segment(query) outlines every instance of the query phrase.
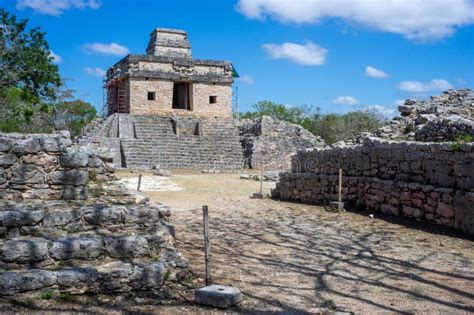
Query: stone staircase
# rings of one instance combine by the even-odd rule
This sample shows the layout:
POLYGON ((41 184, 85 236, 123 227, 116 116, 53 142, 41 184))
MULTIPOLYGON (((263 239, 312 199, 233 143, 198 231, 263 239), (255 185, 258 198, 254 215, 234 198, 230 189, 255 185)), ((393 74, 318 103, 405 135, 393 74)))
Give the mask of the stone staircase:
POLYGON ((169 117, 153 116, 133 116, 133 127, 135 138, 121 139, 122 154, 126 168, 150 168, 158 164, 161 168, 194 168, 203 169, 236 170, 242 168, 242 153, 238 130, 233 120, 199 119, 180 118, 174 119, 169 117))

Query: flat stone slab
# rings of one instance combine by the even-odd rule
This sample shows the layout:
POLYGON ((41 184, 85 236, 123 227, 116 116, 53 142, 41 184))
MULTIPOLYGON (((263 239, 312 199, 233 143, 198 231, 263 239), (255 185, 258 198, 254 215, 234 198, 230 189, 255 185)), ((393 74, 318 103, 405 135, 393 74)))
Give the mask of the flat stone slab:
POLYGON ((220 285, 210 285, 205 287, 195 290, 195 303, 203 305, 211 306, 221 308, 227 308, 240 302, 242 298, 242 295, 239 289, 233 287, 220 285))
POLYGON ((329 207, 334 210, 343 211, 344 211, 344 202, 340 202, 332 201, 334 202, 330 202, 329 207))

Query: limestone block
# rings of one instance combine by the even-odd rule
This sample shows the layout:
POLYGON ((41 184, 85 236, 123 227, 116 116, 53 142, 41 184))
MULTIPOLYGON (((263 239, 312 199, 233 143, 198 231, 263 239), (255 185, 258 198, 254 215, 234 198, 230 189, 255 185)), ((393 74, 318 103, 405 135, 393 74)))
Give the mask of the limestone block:
POLYGON ((74 268, 72 269, 65 269, 57 271, 57 283, 61 291, 62 290, 66 290, 71 293, 76 294, 82 294, 88 292, 97 292, 98 286, 97 279, 98 275, 96 270, 92 268, 74 268))
POLYGON ((49 181, 51 184, 62 185, 72 185, 77 186, 82 185, 86 185, 88 181, 88 170, 82 170, 72 169, 74 170, 60 171, 55 171, 49 174, 49 181))
POLYGON ((80 220, 81 216, 81 212, 78 210, 72 210, 57 210, 49 211, 44 214, 43 223, 43 227, 49 227, 64 226, 70 223, 80 220))
POLYGON ((39 153, 37 152, 41 151, 41 146, 38 139, 34 138, 29 138, 27 139, 22 139, 16 140, 13 148, 12 152, 19 155, 28 154, 39 153))
POLYGON ((66 238, 54 241, 49 250, 50 256, 56 260, 79 259, 87 259, 96 258, 101 255, 104 247, 103 242, 101 238, 89 237, 83 237, 79 238, 66 238))
POLYGON ((89 159, 89 155, 87 151, 81 150, 82 151, 69 152, 61 155, 59 159, 59 162, 61 166, 74 168, 75 167, 84 167, 88 165, 89 159))
POLYGON ((7 167, 13 165, 16 161, 17 160, 16 156, 12 154, 0 153, 0 167, 7 167))
POLYGON ((28 164, 15 165, 11 170, 12 172, 12 177, 9 184, 25 185, 26 184, 40 184, 45 182, 45 176, 40 167, 34 165, 28 164))
POLYGON ((53 272, 33 269, 28 271, 22 272, 0 272, 0 295, 12 295, 20 292, 24 292, 41 289, 46 287, 50 287, 56 283, 56 276, 53 272))
POLYGON ((13 145, 13 140, 5 137, 0 137, 0 152, 9 152, 11 149, 13 145))
POLYGON ((11 227, 30 226, 34 225, 38 223, 43 219, 44 211, 42 210, 15 210, 11 211, 0 211, 0 226, 11 227))
POLYGON ((2 259, 7 262, 18 262, 20 263, 42 261, 48 258, 48 252, 47 243, 46 239, 33 238, 26 240, 10 240, 5 242, 2 248, 2 259))
POLYGON ((105 248, 107 252, 111 257, 118 258, 122 258, 141 257, 148 254, 149 250, 148 242, 143 236, 131 235, 132 236, 112 237, 107 237, 105 240, 105 248))
POLYGON ((446 218, 450 218, 454 217, 454 210, 452 206, 445 203, 440 202, 437 207, 436 209, 436 213, 446 218))
POLYGON ((118 224, 124 222, 124 217, 127 211, 125 207, 121 206, 117 206, 111 205, 106 207, 101 205, 97 205, 97 206, 86 208, 83 211, 84 220, 90 224, 94 225, 111 224, 118 224))
POLYGON ((165 268, 162 263, 154 263, 152 264, 142 265, 138 265, 134 266, 133 270, 133 274, 131 276, 131 286, 137 289, 147 289, 158 288, 162 285, 164 280, 165 268))
POLYGON ((40 144, 43 151, 48 152, 57 153, 65 151, 67 147, 71 146, 71 141, 68 139, 57 137, 44 136, 39 139, 40 144))
POLYGON ((133 271, 133 267, 130 263, 118 262, 112 262, 100 266, 97 268, 98 274, 98 278, 100 282, 101 289, 107 292, 126 292, 130 291, 130 287, 127 285, 129 281, 133 271))

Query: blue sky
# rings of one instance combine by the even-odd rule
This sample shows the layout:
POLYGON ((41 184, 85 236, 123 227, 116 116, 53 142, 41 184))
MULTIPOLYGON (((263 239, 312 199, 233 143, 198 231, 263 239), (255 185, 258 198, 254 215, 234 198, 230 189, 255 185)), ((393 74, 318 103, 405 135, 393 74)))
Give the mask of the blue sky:
POLYGON ((21 18, 30 19, 30 26, 40 26, 46 33, 50 47, 59 58, 57 62, 62 76, 70 79, 68 86, 77 90, 77 95, 94 104, 99 110, 102 106, 102 73, 127 53, 144 54, 150 33, 156 27, 177 28, 187 30, 195 58, 228 60, 232 62, 242 78, 237 81, 241 111, 250 110, 256 101, 269 100, 289 105, 309 105, 322 107, 323 112, 344 112, 363 107, 375 107, 387 114, 394 114, 397 100, 408 98, 424 98, 448 88, 474 87, 474 2, 470 0, 371 0, 278 0, 209 0, 205 1, 157 0, 0 0, 1 6, 21 18))

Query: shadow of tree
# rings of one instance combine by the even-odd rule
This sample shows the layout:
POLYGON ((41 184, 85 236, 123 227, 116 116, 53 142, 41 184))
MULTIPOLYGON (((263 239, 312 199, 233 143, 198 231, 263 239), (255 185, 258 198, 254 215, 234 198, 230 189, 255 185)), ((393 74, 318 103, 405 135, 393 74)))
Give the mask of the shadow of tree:
MULTIPOLYGON (((246 312, 263 312, 269 309, 293 313, 306 312, 310 309, 327 309, 329 300, 332 304, 330 308, 341 310, 361 310, 399 312, 425 311, 460 312, 474 312, 474 293, 472 262, 469 258, 448 248, 441 249, 433 244, 433 240, 422 241, 425 234, 396 225, 371 221, 365 217, 356 224, 350 221, 354 214, 343 215, 323 213, 298 213, 287 210, 265 209, 248 216, 215 210, 218 215, 213 216, 211 209, 211 247, 216 281, 241 287, 245 295, 250 301, 237 306, 235 310, 246 312), (414 236, 418 239, 407 239, 414 236)), ((191 219, 178 225, 178 236, 180 246, 198 273, 202 272, 202 227, 198 210, 194 210, 186 216, 191 219)), ((442 241, 455 242, 458 240, 447 238, 442 241)), ((472 249, 472 244, 466 241, 468 248, 472 249)))

